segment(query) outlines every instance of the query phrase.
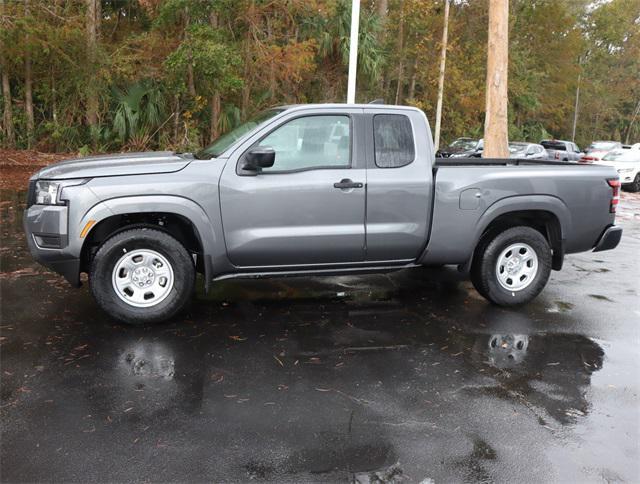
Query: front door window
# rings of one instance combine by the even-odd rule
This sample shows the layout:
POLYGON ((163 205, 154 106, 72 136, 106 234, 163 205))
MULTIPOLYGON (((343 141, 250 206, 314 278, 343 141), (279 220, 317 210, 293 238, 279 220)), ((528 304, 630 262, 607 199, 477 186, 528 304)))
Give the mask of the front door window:
POLYGON ((267 136, 260 142, 259 146, 273 148, 276 154, 274 166, 262 169, 262 173, 282 172, 328 168, 348 168, 351 164, 350 156, 351 148, 351 129, 349 116, 341 115, 310 116, 294 119, 281 126, 267 136))

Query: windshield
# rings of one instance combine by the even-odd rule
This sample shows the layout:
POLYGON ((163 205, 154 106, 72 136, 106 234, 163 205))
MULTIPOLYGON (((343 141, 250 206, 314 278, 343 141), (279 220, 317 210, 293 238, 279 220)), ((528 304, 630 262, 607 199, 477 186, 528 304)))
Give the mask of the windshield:
POLYGON ((617 142, 607 141, 602 141, 598 142, 595 142, 591 144, 590 149, 593 150, 610 150, 615 148, 619 145, 618 144, 617 142))
POLYGON ((469 139, 459 139, 450 144, 449 148, 460 150, 475 150, 478 143, 478 141, 469 139))
POLYGON ((252 118, 225 134, 216 139, 213 143, 200 151, 195 156, 199 159, 208 159, 217 157, 238 140, 253 130, 260 125, 284 111, 284 109, 270 109, 261 112, 252 118))
POLYGON ((509 143, 509 150, 511 155, 524 155, 526 154, 528 145, 527 144, 513 143, 509 143))

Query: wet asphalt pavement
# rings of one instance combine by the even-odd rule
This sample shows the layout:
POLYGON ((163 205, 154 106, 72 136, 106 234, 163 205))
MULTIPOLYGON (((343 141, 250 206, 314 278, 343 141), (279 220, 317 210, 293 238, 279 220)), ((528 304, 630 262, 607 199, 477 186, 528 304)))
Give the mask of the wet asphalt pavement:
POLYGON ((219 283, 207 298, 199 297, 182 318, 157 327, 133 328, 115 323, 97 309, 85 287, 77 291, 30 260, 21 231, 22 194, 7 192, 0 203, 2 229, 1 268, 1 443, 0 478, 4 481, 222 481, 489 482, 603 482, 640 480, 640 197, 624 196, 619 223, 626 227, 621 246, 614 251, 569 256, 562 272, 553 272, 547 289, 532 303, 516 310, 504 310, 487 304, 454 269, 418 269, 385 275, 330 278, 299 278, 219 283))

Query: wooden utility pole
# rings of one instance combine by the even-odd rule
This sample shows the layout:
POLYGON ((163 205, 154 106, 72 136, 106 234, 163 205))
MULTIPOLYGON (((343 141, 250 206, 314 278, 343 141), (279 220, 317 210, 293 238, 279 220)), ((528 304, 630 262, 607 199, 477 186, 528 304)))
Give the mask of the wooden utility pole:
POLYGON ((445 0, 444 22, 443 31, 441 51, 440 66, 438 86, 438 92, 435 127, 435 133, 434 137, 435 141, 435 150, 436 152, 439 148, 442 109, 443 99, 444 81, 446 61, 446 55, 448 40, 448 23, 450 3, 450 0, 445 0))
POLYGON ((486 90, 486 107, 483 158, 507 158, 509 154, 508 145, 508 51, 509 9, 508 0, 489 0, 489 21, 486 90))

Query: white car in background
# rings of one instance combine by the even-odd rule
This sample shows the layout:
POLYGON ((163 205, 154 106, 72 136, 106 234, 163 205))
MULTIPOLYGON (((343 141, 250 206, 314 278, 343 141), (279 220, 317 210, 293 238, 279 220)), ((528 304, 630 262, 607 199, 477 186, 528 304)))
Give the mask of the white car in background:
POLYGON ((546 160, 550 159, 549 155, 543 146, 539 144, 524 142, 509 142, 508 147, 510 153, 508 158, 525 159, 531 159, 546 160))
POLYGON ((632 192, 636 192, 640 191, 640 149, 615 149, 604 156, 598 163, 604 165, 613 166, 617 171, 623 188, 632 192))

